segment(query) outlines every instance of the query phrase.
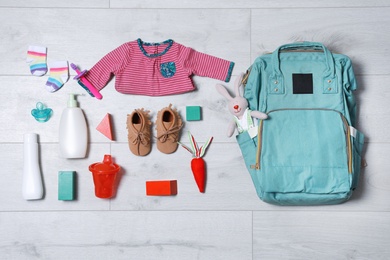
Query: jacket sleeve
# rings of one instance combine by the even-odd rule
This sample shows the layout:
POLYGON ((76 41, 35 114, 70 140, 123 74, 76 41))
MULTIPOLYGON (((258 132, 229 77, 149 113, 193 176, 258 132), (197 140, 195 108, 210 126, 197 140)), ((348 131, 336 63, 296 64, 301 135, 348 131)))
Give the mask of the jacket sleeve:
POLYGON ((199 76, 212 78, 227 82, 229 83, 232 72, 234 66, 234 62, 229 61, 213 56, 196 51, 191 48, 180 45, 179 62, 188 73, 189 75, 193 74, 199 76))
POLYGON ((113 75, 115 75, 124 68, 131 58, 132 51, 132 47, 129 43, 125 43, 107 54, 102 58, 86 73, 85 78, 98 90, 100 90, 106 86, 110 80, 113 75))

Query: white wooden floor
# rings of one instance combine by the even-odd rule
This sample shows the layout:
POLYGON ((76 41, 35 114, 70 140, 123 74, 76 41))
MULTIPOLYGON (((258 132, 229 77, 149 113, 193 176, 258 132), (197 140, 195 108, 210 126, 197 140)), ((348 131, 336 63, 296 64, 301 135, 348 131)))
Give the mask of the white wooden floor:
POLYGON ((335 1, 303 0, 299 1, 279 0, 212 0, 189 1, 177 0, 72 0, 60 1, 38 0, 0 0, 0 105, 0 165, 0 259, 308 259, 390 259, 390 136, 388 132, 390 113, 389 99, 390 95, 390 0, 357 0, 335 1), (229 118, 224 99, 215 90, 216 79, 194 77, 198 92, 166 97, 152 97, 125 95, 115 92, 113 80, 102 92, 103 100, 99 101, 86 95, 78 98, 87 118, 90 138, 89 152, 87 159, 67 160, 59 157, 58 130, 61 113, 66 104, 68 92, 86 93, 72 78, 56 93, 48 93, 44 86, 49 74, 40 78, 32 76, 25 61, 28 44, 48 46, 48 61, 67 60, 88 69, 107 53, 121 44, 138 38, 152 42, 159 42, 169 38, 200 51, 236 62, 233 78, 248 67, 256 57, 283 44, 298 40, 321 41, 335 52, 344 53, 352 59, 358 80, 359 127, 366 135, 365 159, 369 165, 364 170, 357 190, 350 201, 342 205, 310 207, 279 207, 266 204, 258 199, 235 139, 224 136, 229 118), (205 157, 208 174, 206 194, 199 194, 189 168, 191 155, 182 148, 172 155, 160 154, 154 142, 151 154, 143 158, 134 156, 127 147, 126 115, 141 107, 151 110, 154 122, 158 110, 170 103, 178 108, 184 118, 186 105, 200 105, 203 111, 203 121, 186 123, 184 132, 191 131, 201 144, 211 135, 215 138, 205 157), (23 133, 36 132, 40 137, 40 155, 46 193, 44 200, 28 201, 22 200, 23 133), (89 164, 102 160, 105 153, 111 153, 123 170, 117 196, 109 201, 94 197, 92 177, 88 169, 89 164), (57 201, 57 173, 61 170, 77 170, 77 201, 57 201), (178 179, 178 195, 174 197, 145 197, 145 181, 152 179, 178 179), (48 123, 37 123, 29 113, 40 100, 55 111, 48 123), (95 129, 106 113, 112 114, 116 141, 112 142, 95 129))

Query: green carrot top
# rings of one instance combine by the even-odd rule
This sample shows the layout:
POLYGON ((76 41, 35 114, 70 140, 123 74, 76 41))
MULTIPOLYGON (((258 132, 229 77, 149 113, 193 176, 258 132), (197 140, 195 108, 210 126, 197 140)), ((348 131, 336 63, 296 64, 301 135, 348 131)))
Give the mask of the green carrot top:
POLYGON ((183 148, 190 152, 193 156, 194 157, 199 158, 203 157, 208 146, 209 146, 213 139, 211 136, 203 146, 199 147, 195 139, 191 133, 189 132, 188 131, 188 136, 190 141, 191 147, 189 147, 180 142, 178 142, 183 148))

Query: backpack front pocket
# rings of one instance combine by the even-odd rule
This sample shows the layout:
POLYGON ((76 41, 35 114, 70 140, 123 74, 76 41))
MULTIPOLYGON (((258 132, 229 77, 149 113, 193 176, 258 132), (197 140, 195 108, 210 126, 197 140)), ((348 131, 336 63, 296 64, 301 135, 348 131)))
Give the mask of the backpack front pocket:
POLYGON ((241 152, 245 161, 246 166, 251 174, 253 169, 250 168, 250 163, 254 161, 256 159, 257 141, 257 137, 253 138, 252 139, 246 130, 245 132, 241 133, 236 136, 237 143, 238 143, 241 150, 241 152))
POLYGON ((263 192, 279 192, 283 193, 294 192, 321 193, 331 193, 348 192, 351 186, 352 160, 352 148, 348 123, 342 114, 336 110, 318 109, 283 109, 268 112, 269 118, 263 121, 261 128, 261 144, 258 148, 259 164, 258 179, 263 192))

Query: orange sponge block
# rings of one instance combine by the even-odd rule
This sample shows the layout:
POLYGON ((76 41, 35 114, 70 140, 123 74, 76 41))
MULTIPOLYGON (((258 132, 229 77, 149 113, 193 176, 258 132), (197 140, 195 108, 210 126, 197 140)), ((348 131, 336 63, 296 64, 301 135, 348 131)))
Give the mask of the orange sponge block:
POLYGON ((156 181, 146 181, 146 195, 151 196, 169 196, 176 195, 177 193, 177 180, 160 180, 156 181))

